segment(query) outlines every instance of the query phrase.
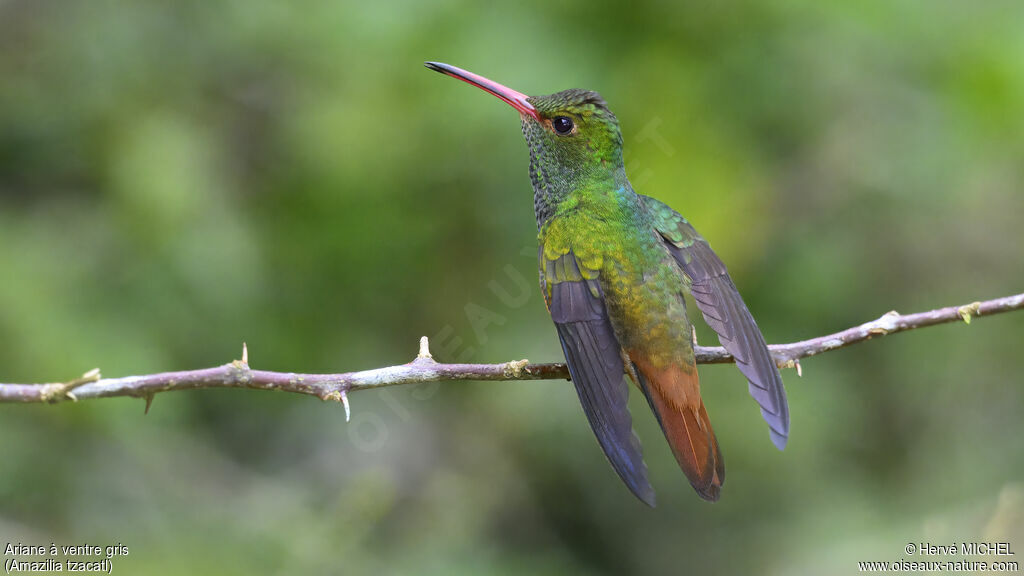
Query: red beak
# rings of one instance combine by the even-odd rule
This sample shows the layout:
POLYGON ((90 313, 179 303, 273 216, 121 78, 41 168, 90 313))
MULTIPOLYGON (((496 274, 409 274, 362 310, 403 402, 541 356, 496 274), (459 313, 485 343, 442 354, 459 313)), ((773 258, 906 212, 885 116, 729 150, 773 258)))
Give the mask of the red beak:
POLYGON ((528 96, 519 92, 483 77, 447 64, 436 62, 425 62, 425 66, 429 68, 478 87, 496 96, 510 105, 524 115, 528 115, 536 120, 540 121, 540 117, 535 107, 527 101, 528 96))

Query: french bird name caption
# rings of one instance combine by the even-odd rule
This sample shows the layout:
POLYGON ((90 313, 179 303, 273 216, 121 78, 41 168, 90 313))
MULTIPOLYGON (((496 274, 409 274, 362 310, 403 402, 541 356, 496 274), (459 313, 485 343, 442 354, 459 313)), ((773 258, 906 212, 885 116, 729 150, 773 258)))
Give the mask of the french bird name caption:
POLYGON ((7 574, 22 573, 66 572, 99 573, 112 574, 114 559, 130 555, 128 547, 121 543, 105 545, 84 544, 70 545, 59 545, 53 542, 48 545, 25 544, 18 542, 8 542, 4 547, 4 569, 7 574))

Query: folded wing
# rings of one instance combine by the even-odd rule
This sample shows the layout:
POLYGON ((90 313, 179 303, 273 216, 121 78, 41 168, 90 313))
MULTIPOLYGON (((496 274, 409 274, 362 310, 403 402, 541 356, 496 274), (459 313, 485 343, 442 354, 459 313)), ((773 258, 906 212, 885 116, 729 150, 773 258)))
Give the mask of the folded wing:
POLYGON ((632 431, 630 414, 627 406, 628 394, 621 347, 615 336, 606 311, 596 271, 589 271, 585 279, 574 256, 571 252, 552 260, 546 258, 541 249, 541 280, 548 309, 556 326, 572 380, 589 423, 610 463, 623 481, 638 498, 650 506, 654 506, 654 492, 649 482, 638 439, 632 431))
POLYGON ((785 390, 780 374, 761 333, 723 264, 707 243, 683 217, 662 202, 646 196, 641 196, 652 216, 657 230, 684 273, 692 282, 692 294, 705 320, 718 335, 721 343, 735 358, 737 366, 749 381, 749 393, 759 404, 763 418, 768 423, 772 441, 780 450, 785 447, 789 432, 789 413, 785 390))

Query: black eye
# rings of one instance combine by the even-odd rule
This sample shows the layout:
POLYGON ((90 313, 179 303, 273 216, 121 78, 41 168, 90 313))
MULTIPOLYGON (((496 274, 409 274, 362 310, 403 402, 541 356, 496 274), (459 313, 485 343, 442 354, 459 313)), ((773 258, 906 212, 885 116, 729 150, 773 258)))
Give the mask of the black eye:
POLYGON ((552 125, 555 132, 561 135, 569 134, 573 130, 574 126, 573 121, 569 118, 565 116, 557 116, 552 119, 552 125))

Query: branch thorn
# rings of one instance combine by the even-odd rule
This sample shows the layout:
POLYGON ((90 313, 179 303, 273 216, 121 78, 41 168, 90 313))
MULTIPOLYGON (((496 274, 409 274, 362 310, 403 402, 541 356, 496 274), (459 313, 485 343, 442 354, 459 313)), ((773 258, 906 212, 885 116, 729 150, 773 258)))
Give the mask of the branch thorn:
POLYGON ((145 403, 144 415, 148 415, 154 398, 155 398, 155 393, 151 392, 144 396, 146 404, 145 403))
POLYGON ((248 352, 247 345, 244 341, 243 343, 243 347, 241 361, 244 364, 248 365, 248 352))
POLYGON ((422 336, 420 340, 419 348, 419 352, 416 359, 420 359, 433 360, 432 356, 429 350, 429 342, 427 336, 422 336))
POLYGON ((347 393, 342 389, 340 392, 340 397, 345 409, 346 418, 346 422, 350 422, 350 416, 351 414, 349 401, 347 397, 347 393))

